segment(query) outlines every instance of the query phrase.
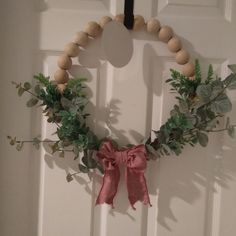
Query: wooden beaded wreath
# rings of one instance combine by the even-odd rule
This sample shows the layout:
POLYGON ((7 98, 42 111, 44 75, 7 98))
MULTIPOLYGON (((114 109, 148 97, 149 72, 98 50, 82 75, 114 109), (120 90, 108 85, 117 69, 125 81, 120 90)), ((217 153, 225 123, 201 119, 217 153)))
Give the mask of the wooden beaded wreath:
MULTIPOLYGON (((224 79, 214 75, 212 65, 209 66, 207 77, 203 80, 200 69, 199 63, 196 59, 195 65, 191 62, 189 53, 184 49, 180 39, 174 33, 173 29, 168 26, 162 26, 158 20, 153 18, 146 22, 142 16, 135 15, 133 30, 137 31, 146 28, 148 33, 158 36, 159 40, 167 44, 168 49, 175 54, 175 61, 182 66, 182 73, 171 69, 171 78, 165 81, 171 85, 171 90, 176 93, 177 104, 171 110, 169 119, 162 125, 158 131, 153 131, 154 139, 151 135, 138 146, 130 145, 120 148, 115 141, 107 138, 99 139, 86 123, 87 116, 86 108, 89 101, 84 90, 86 79, 70 79, 67 71, 72 67, 72 58, 78 56, 81 48, 86 47, 90 38, 95 38, 101 35, 103 28, 113 20, 110 16, 104 16, 99 23, 92 21, 88 23, 84 30, 77 33, 73 41, 65 46, 63 55, 58 58, 57 64, 59 68, 54 75, 54 81, 41 74, 34 77, 36 85, 32 86, 28 81, 23 84, 12 83, 17 87, 19 96, 26 92, 30 93, 33 97, 26 103, 29 108, 39 103, 44 107, 43 113, 48 117, 48 122, 56 124, 58 140, 40 140, 36 138, 30 141, 18 140, 14 137, 8 136, 11 145, 15 145, 19 151, 26 142, 32 142, 37 148, 42 143, 49 143, 53 153, 59 152, 62 157, 66 151, 74 152, 75 158, 79 160, 79 172, 68 174, 67 181, 73 180, 73 176, 81 172, 87 173, 96 168, 105 174, 103 185, 96 203, 107 203, 112 204, 116 191, 112 193, 110 185, 110 191, 105 191, 107 184, 106 179, 114 180, 114 187, 118 185, 117 175, 110 171, 118 172, 117 165, 124 162, 127 166, 127 172, 133 179, 127 181, 130 202, 133 206, 138 199, 146 203, 150 203, 143 174, 146 166, 146 159, 155 159, 164 155, 179 154, 187 143, 194 147, 198 143, 204 147, 208 144, 208 133, 213 132, 226 131, 233 138, 235 125, 231 125, 229 117, 227 117, 224 128, 221 121, 233 107, 226 91, 236 89, 236 65, 228 65, 232 73, 224 79), (132 192, 134 188, 130 183, 138 182, 142 178, 141 185, 142 193, 132 192), (222 127, 216 129, 217 125, 222 127)), ((116 16, 114 20, 123 23, 125 16, 121 14, 116 16)))
MULTIPOLYGON (((112 18, 108 16, 104 16, 99 23, 92 21, 88 23, 84 30, 77 33, 73 41, 67 44, 64 49, 64 54, 59 57, 58 61, 58 65, 59 69, 55 73, 54 78, 58 85, 59 90, 63 92, 64 84, 69 80, 69 76, 66 70, 70 69, 72 65, 72 60, 70 58, 77 57, 81 46, 83 48, 88 45, 89 37, 94 38, 98 37, 101 33, 106 24, 112 21, 112 18)), ((134 18, 134 22, 133 31, 143 30, 146 25, 147 32, 151 34, 156 34, 161 41, 167 43, 168 49, 172 52, 176 54, 175 57, 177 63, 183 66, 182 72, 186 77, 190 77, 194 76, 194 64, 190 62, 190 56, 188 52, 183 48, 180 39, 176 36, 175 36, 172 28, 168 26, 162 26, 158 20, 154 18, 150 19, 146 24, 144 18, 138 14, 134 18)), ((125 15, 121 14, 116 16, 114 20, 122 23, 125 15)))

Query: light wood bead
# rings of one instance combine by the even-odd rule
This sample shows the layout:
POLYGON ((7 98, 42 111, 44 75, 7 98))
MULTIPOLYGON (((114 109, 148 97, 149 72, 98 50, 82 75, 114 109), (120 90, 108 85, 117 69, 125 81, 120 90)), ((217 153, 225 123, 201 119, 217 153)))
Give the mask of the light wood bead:
POLYGON ((114 19, 115 20, 123 24, 124 20, 124 14, 118 14, 120 15, 116 15, 114 19))
POLYGON ((86 33, 82 31, 78 32, 77 32, 75 37, 74 42, 75 43, 80 46, 83 47, 85 47, 88 43, 89 38, 88 37, 87 33, 86 33))
POLYGON ((72 61, 71 58, 64 54, 62 55, 58 58, 58 59, 57 63, 59 68, 63 69, 64 70, 70 69, 72 65, 72 61))
POLYGON ((112 18, 108 16, 105 16, 100 19, 99 23, 102 29, 103 28, 104 28, 106 24, 112 21, 112 18))
POLYGON ((144 18, 140 15, 135 15, 134 17, 134 21, 133 30, 136 31, 140 30, 144 28, 145 22, 144 18))
POLYGON ((172 37, 173 35, 173 29, 171 27, 167 26, 162 26, 160 30, 158 36, 160 40, 167 43, 172 37))
POLYGON ((79 50, 79 49, 76 43, 72 42, 70 43, 69 43, 65 46, 64 51, 69 57, 74 57, 78 56, 79 50))
POLYGON ((174 37, 169 40, 167 45, 169 50, 174 53, 178 51, 182 48, 182 44, 179 38, 175 37, 174 37))
POLYGON ((190 63, 187 63, 183 66, 182 71, 183 74, 187 77, 193 77, 195 73, 195 67, 193 63, 189 62, 190 63))
POLYGON ((65 90, 66 86, 65 84, 57 84, 57 88, 60 93, 63 94, 64 90, 65 90))
POLYGON ((101 31, 101 27, 100 26, 97 22, 91 21, 92 22, 88 22, 87 26, 85 28, 85 32, 90 36, 94 38, 95 38, 100 35, 101 31))
POLYGON ((176 57, 175 58, 177 63, 181 65, 182 65, 186 64, 189 60, 190 56, 188 52, 186 50, 182 49, 176 53, 176 57))
POLYGON ((68 79, 69 81, 69 76, 67 72, 66 71, 66 70, 59 69, 55 72, 54 77, 54 78, 57 83, 58 84, 62 84, 67 83, 68 79))
POLYGON ((150 33, 158 33, 158 31, 159 31, 161 27, 160 23, 157 19, 154 18, 150 19, 147 23, 147 32, 150 33))

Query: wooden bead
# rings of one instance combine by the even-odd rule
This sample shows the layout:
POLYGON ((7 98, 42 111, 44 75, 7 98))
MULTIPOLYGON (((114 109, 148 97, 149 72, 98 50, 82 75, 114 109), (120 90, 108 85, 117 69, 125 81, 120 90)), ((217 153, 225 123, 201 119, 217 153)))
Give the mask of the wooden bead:
POLYGON ((60 93, 63 94, 64 90, 65 90, 66 86, 65 84, 57 84, 57 88, 60 93))
POLYGON ((112 21, 112 18, 108 16, 105 16, 100 19, 99 23, 102 29, 103 28, 104 28, 106 24, 112 21))
POLYGON ((124 20, 124 14, 118 14, 120 15, 116 15, 114 19, 114 20, 119 22, 123 24, 124 20))
POLYGON ((66 71, 66 70, 59 69, 55 72, 54 77, 54 78, 58 85, 59 84, 63 84, 65 83, 69 80, 69 76, 67 72, 66 71))
POLYGON ((160 30, 161 26, 159 21, 157 19, 153 18, 151 19, 147 22, 147 32, 150 33, 156 33, 160 30))
POLYGON ((75 43, 80 46, 83 47, 85 47, 88 43, 89 38, 88 37, 87 33, 86 33, 82 31, 78 32, 77 32, 75 37, 74 42, 75 43))
POLYGON ((66 54, 70 57, 74 57, 78 56, 79 50, 79 49, 76 43, 72 42, 70 43, 69 43, 65 46, 64 50, 66 54))
POLYGON ((143 29, 144 25, 145 25, 145 21, 143 17, 141 15, 137 15, 135 16, 134 17, 134 21, 133 30, 136 31, 143 29))
POLYGON ((169 50, 174 53, 180 50, 182 46, 180 39, 176 37, 171 38, 168 42, 168 46, 167 44, 169 50))
POLYGON ((91 21, 92 22, 88 22, 87 26, 85 28, 85 32, 90 36, 94 38, 95 38, 100 35, 101 31, 101 27, 100 26, 97 22, 91 21))
POLYGON ((186 50, 182 49, 176 53, 176 57, 175 58, 177 63, 181 65, 182 65, 186 64, 189 60, 190 56, 188 52, 186 50))
POLYGON ((58 59, 57 63, 59 68, 63 69, 64 70, 70 69, 72 65, 72 61, 71 58, 64 54, 62 55, 58 58, 58 59))
POLYGON ((190 77, 194 76, 195 72, 195 67, 193 63, 189 62, 190 63, 185 64, 182 69, 182 72, 186 77, 190 77))
POLYGON ((173 31, 171 27, 167 26, 165 26, 161 27, 161 28, 158 35, 159 39, 164 42, 168 42, 172 37, 173 35, 173 31))

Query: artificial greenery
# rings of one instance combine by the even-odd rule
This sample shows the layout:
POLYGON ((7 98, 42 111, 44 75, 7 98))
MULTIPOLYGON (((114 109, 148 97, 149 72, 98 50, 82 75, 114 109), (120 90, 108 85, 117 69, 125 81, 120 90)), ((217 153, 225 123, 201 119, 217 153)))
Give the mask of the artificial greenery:
MULTIPOLYGON (((201 146, 206 147, 208 143, 208 134, 211 132, 218 132, 226 130, 231 137, 234 137, 235 126, 230 123, 229 117, 226 118, 226 124, 224 128, 217 128, 220 124, 220 120, 227 113, 231 111, 232 107, 231 101, 227 95, 227 90, 231 90, 236 89, 236 65, 229 65, 229 69, 233 72, 227 77, 222 79, 214 75, 212 65, 209 66, 207 77, 203 80, 198 60, 196 61, 195 68, 195 77, 192 79, 186 77, 177 71, 171 69, 171 78, 166 81, 171 87, 171 91, 176 93, 176 97, 177 103, 170 112, 170 116, 166 122, 162 125, 158 131, 153 131, 155 135, 154 141, 150 136, 144 143, 151 157, 156 158, 161 156, 174 154, 179 155, 186 144, 193 146, 199 143, 201 146)), ((64 157, 65 152, 73 152, 74 158, 80 160, 78 167, 80 172, 87 173, 92 169, 98 169, 103 173, 102 167, 93 155, 104 139, 99 139, 93 132, 87 124, 87 118, 89 115, 86 110, 89 100, 85 93, 86 89, 85 83, 87 79, 81 78, 70 80, 67 84, 63 93, 59 92, 55 83, 43 75, 33 76, 36 82, 34 86, 28 82, 21 84, 13 82, 18 91, 18 95, 21 96, 25 93, 29 93, 31 96, 26 105, 32 107, 37 105, 43 107, 43 112, 46 117, 48 122, 56 124, 57 128, 56 133, 58 140, 41 140, 37 138, 27 141, 18 140, 14 137, 8 136, 11 145, 15 146, 17 150, 21 150, 25 143, 31 142, 36 148, 40 148, 40 143, 49 143, 53 154, 58 152, 60 157, 64 157), (79 158, 81 153, 84 154, 79 158)), ((78 173, 74 173, 67 176, 67 181, 73 180, 73 176, 78 173)))
POLYGON ((90 150, 97 150, 101 142, 88 126, 85 119, 89 116, 85 111, 89 101, 85 93, 85 85, 86 79, 82 78, 70 80, 67 84, 63 93, 61 94, 54 82, 49 80, 49 77, 45 77, 42 73, 34 77, 37 83, 34 86, 27 82, 23 84, 18 84, 14 82, 13 83, 18 91, 18 95, 21 96, 25 93, 29 93, 31 97, 26 104, 29 108, 37 105, 43 107, 43 112, 46 117, 48 122, 56 124, 57 128, 56 133, 58 140, 53 141, 49 140, 41 140, 37 138, 27 141, 18 140, 14 137, 8 136, 11 145, 15 145, 17 150, 21 150, 25 143, 32 142, 35 147, 38 148, 40 143, 49 143, 53 154, 58 152, 60 157, 64 157, 65 152, 74 152, 74 159, 77 159, 82 152, 83 154, 82 161, 79 165, 79 170, 84 173, 88 173, 90 169, 98 168, 101 172, 103 171, 101 166, 93 157, 93 152, 90 150))
POLYGON ((173 153, 179 155, 186 144, 194 146, 198 143, 205 148, 208 143, 208 134, 211 132, 218 132, 226 130, 231 137, 234 138, 235 125, 230 125, 230 119, 228 116, 225 128, 217 129, 220 123, 220 118, 225 116, 225 114, 231 111, 232 107, 231 101, 227 95, 227 90, 231 90, 236 89, 236 65, 230 65, 229 68, 233 72, 223 80, 213 74, 213 69, 210 64, 207 77, 204 81, 202 77, 199 62, 196 60, 195 71, 195 78, 192 80, 186 77, 175 70, 171 70, 171 79, 166 81, 171 85, 171 90, 177 93, 176 98, 178 102, 170 112, 170 116, 166 123, 162 125, 158 131, 154 131, 155 135, 153 142, 150 138, 146 143, 146 147, 153 157, 159 157, 165 155, 169 155, 173 153))

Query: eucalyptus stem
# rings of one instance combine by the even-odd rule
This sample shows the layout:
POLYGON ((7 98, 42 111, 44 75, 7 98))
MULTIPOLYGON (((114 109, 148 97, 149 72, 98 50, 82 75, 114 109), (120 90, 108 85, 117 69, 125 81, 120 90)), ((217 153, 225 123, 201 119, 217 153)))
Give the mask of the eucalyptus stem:
POLYGON ((61 149, 57 150, 59 151, 70 152, 74 152, 74 150, 61 149))
POLYGON ((38 99, 40 98, 35 94, 28 90, 26 90, 24 91, 30 94, 38 99))
MULTIPOLYGON (((227 128, 222 128, 224 129, 214 130, 210 130, 207 132, 220 132, 228 130, 227 128)), ((234 127, 232 128, 236 127, 236 125, 231 125, 231 127, 234 127)))
POLYGON ((59 129, 60 127, 60 125, 56 122, 54 122, 59 129))
MULTIPOLYGON (((16 140, 16 143, 23 143, 21 142, 26 143, 35 143, 35 141, 33 140, 16 140)), ((49 140, 38 140, 39 143, 55 143, 59 141, 60 140, 55 141, 49 140)))
POLYGON ((69 175, 74 176, 75 176, 81 173, 80 171, 76 172, 73 173, 69 175))

